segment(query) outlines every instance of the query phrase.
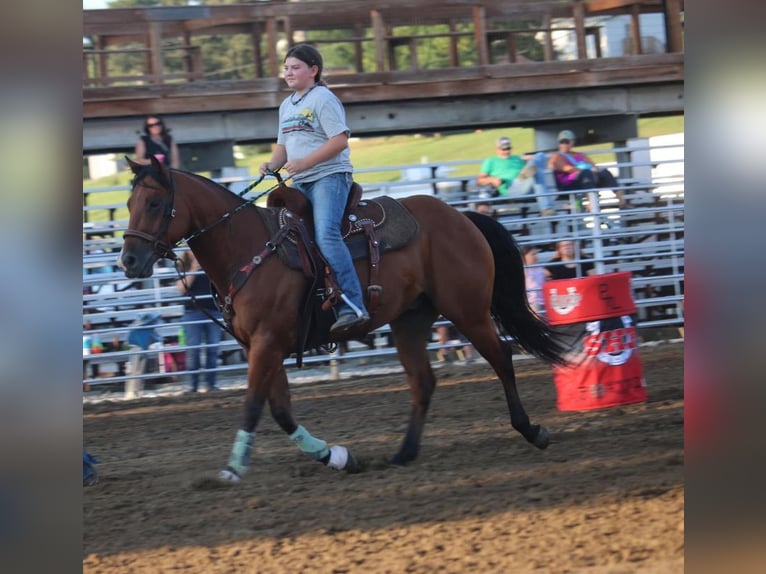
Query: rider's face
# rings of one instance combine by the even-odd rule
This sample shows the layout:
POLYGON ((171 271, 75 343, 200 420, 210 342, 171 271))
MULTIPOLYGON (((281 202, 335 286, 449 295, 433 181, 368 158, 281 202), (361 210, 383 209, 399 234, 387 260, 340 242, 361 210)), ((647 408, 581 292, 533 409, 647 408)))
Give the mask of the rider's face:
POLYGON ((288 87, 296 91, 300 92, 307 89, 313 85, 315 76, 318 70, 317 66, 310 66, 298 58, 293 57, 289 57, 285 60, 284 69, 284 77, 288 87))

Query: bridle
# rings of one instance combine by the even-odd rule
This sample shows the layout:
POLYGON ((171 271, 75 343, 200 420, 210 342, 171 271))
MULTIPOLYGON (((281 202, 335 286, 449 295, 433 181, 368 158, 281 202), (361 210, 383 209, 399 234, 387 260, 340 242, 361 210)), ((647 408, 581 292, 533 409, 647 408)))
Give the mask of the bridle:
POLYGON ((162 238, 166 237, 171 222, 175 215, 174 201, 175 197, 175 188, 172 171, 168 170, 169 178, 166 178, 164 174, 150 166, 146 166, 137 173, 134 179, 132 186, 131 193, 142 180, 151 175, 157 180, 164 189, 170 193, 170 199, 166 204, 159 230, 155 236, 136 230, 128 228, 124 233, 124 237, 136 237, 148 241, 152 246, 154 253, 160 258, 167 258, 175 261, 178 258, 172 250, 177 244, 171 246, 162 238))

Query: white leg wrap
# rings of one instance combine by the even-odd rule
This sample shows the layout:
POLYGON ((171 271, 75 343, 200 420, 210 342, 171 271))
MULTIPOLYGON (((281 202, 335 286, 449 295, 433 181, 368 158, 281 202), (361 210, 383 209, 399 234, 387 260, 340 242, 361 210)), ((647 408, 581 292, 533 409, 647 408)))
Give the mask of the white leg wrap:
POLYGON ((225 469, 220 471, 218 476, 219 480, 224 482, 239 483, 241 479, 238 475, 234 473, 227 469, 225 469))
POLYGON ((327 465, 330 468, 341 470, 345 468, 348 461, 348 451, 345 446, 333 445, 330 449, 330 458, 327 465))

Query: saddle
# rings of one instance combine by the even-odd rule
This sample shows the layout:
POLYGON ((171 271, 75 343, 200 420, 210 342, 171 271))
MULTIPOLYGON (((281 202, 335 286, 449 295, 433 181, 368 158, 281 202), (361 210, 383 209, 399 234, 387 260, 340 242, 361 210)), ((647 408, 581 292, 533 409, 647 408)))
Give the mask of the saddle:
MULTIPOLYGON (((259 211, 280 259, 290 268, 302 271, 309 281, 303 299, 301 321, 295 348, 298 367, 302 364, 302 352, 328 344, 329 328, 334 318, 331 308, 339 301, 340 291, 331 269, 314 243, 314 226, 310 202, 299 190, 282 185, 269 194, 267 209, 259 211)), ((382 288, 378 282, 381 254, 404 247, 412 241, 418 232, 418 225, 412 214, 397 201, 384 196, 371 200, 362 200, 362 187, 354 181, 351 188, 342 220, 341 234, 354 260, 365 258, 369 260, 368 286, 366 291, 368 311, 374 315, 382 295, 382 288)))

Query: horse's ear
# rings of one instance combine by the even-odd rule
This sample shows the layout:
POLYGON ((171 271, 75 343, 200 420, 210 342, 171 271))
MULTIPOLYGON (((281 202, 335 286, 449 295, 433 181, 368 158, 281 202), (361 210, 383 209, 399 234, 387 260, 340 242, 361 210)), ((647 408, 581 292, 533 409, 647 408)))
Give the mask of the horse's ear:
POLYGON ((150 155, 150 159, 151 163, 153 169, 161 173, 164 173, 163 166, 158 160, 155 155, 150 155))
POLYGON ((164 175, 165 177, 169 177, 169 168, 157 159, 157 157, 151 154, 150 159, 152 168, 159 173, 164 175))
POLYGON ((132 160, 127 156, 125 156, 125 158, 131 170, 134 174, 137 174, 140 169, 141 169, 142 165, 132 160))

